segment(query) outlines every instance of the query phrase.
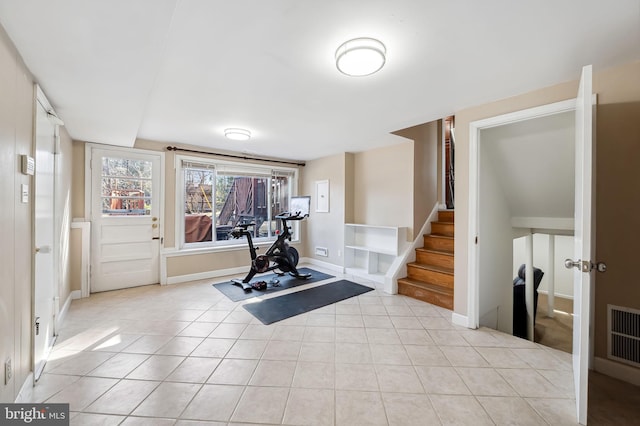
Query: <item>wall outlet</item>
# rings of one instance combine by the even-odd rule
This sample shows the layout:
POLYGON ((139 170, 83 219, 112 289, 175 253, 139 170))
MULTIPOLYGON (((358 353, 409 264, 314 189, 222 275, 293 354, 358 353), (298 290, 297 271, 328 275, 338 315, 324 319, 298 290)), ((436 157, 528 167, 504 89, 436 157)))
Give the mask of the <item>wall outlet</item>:
POLYGON ((12 377, 12 367, 11 358, 8 358, 5 363, 5 385, 8 384, 12 377))
POLYGON ((327 257, 328 255, 328 249, 324 247, 315 247, 315 254, 319 256, 327 257))

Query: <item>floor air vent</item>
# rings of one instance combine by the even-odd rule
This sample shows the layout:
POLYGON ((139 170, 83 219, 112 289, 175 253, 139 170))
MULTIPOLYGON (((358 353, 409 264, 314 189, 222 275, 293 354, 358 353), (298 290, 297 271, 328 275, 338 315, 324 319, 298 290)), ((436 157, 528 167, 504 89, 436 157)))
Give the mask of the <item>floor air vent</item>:
POLYGON ((608 339, 608 358, 629 364, 640 368, 640 311, 634 309, 610 305, 608 305, 608 328, 609 332, 608 339))

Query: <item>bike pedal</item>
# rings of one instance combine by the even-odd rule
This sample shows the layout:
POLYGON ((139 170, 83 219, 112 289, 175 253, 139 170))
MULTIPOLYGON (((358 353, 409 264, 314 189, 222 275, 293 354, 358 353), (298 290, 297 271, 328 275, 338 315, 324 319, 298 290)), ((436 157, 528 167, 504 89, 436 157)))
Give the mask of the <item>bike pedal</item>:
POLYGON ((251 286, 253 289, 262 291, 267 289, 267 283, 264 281, 259 281, 252 283, 251 286))

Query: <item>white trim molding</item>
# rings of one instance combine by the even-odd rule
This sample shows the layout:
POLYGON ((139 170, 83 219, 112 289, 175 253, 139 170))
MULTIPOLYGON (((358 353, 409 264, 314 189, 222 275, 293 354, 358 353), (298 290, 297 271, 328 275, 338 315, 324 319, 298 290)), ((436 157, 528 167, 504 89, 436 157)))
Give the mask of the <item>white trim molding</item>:
POLYGON ((394 261, 394 265, 390 268, 391 276, 386 279, 385 286, 385 292, 392 294, 397 294, 398 290, 398 277, 407 277, 407 263, 414 262, 416 258, 415 248, 422 248, 424 245, 424 235, 431 233, 431 222, 437 218, 439 210, 446 210, 446 205, 436 203, 413 242, 410 246, 406 248, 402 255, 397 258, 397 262, 394 261))
POLYGON ((193 281, 203 280, 222 277, 232 275, 242 274, 246 274, 248 269, 247 265, 242 267, 230 268, 203 272, 191 274, 168 277, 166 277, 166 285, 176 284, 193 281))
POLYGON ((304 257, 299 260, 299 264, 309 264, 314 265, 339 273, 344 273, 345 271, 344 267, 327 262, 326 262, 313 258, 304 257))
POLYGON ((29 372, 14 402, 15 403, 27 403, 33 400, 34 378, 33 372, 29 372))
POLYGON ((479 322, 479 276, 477 243, 479 210, 479 152, 480 134, 482 130, 518 122, 534 118, 538 118, 575 110, 576 104, 576 98, 526 109, 471 122, 469 126, 469 192, 468 197, 469 209, 467 247, 468 252, 467 309, 468 328, 478 328, 479 322))
POLYGON ((469 321, 469 317, 453 312, 452 315, 452 324, 460 326, 470 328, 478 328, 472 326, 469 321))
POLYGON ((81 235, 81 245, 80 249, 81 255, 81 288, 80 292, 82 297, 89 297, 90 291, 90 263, 91 255, 90 257, 91 249, 91 222, 82 219, 74 218, 71 224, 71 229, 80 229, 81 235))

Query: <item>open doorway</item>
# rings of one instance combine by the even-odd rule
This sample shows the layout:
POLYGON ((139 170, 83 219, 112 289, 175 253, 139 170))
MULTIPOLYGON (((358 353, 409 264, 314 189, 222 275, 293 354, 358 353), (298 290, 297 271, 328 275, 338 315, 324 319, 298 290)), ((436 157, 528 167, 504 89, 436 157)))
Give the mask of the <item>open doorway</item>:
MULTIPOLYGON (((573 256, 573 236, 551 233, 532 233, 533 265, 538 270, 541 279, 538 283, 534 271, 534 285, 539 284, 534 290, 534 320, 533 341, 552 348, 572 354, 573 328, 573 273, 564 266, 564 260, 573 256)), ((524 277, 523 270, 526 263, 526 236, 513 239, 513 257, 514 301, 519 294, 524 277)), ((514 306, 514 315, 516 310, 514 306)))
POLYGON ((480 130, 478 149, 479 167, 478 230, 479 325, 485 326, 533 340, 570 353, 572 349, 572 309, 567 309, 567 305, 572 306, 572 294, 573 276, 571 271, 558 269, 564 268, 562 256, 571 257, 573 252, 573 225, 575 190, 575 123, 573 110, 557 113, 480 130), (538 288, 532 292, 533 300, 525 302, 523 288, 515 285, 519 277, 524 282, 525 275, 518 276, 518 272, 527 261, 527 244, 530 244, 532 265, 543 275, 538 288), (518 325, 525 324, 524 334, 518 325))

